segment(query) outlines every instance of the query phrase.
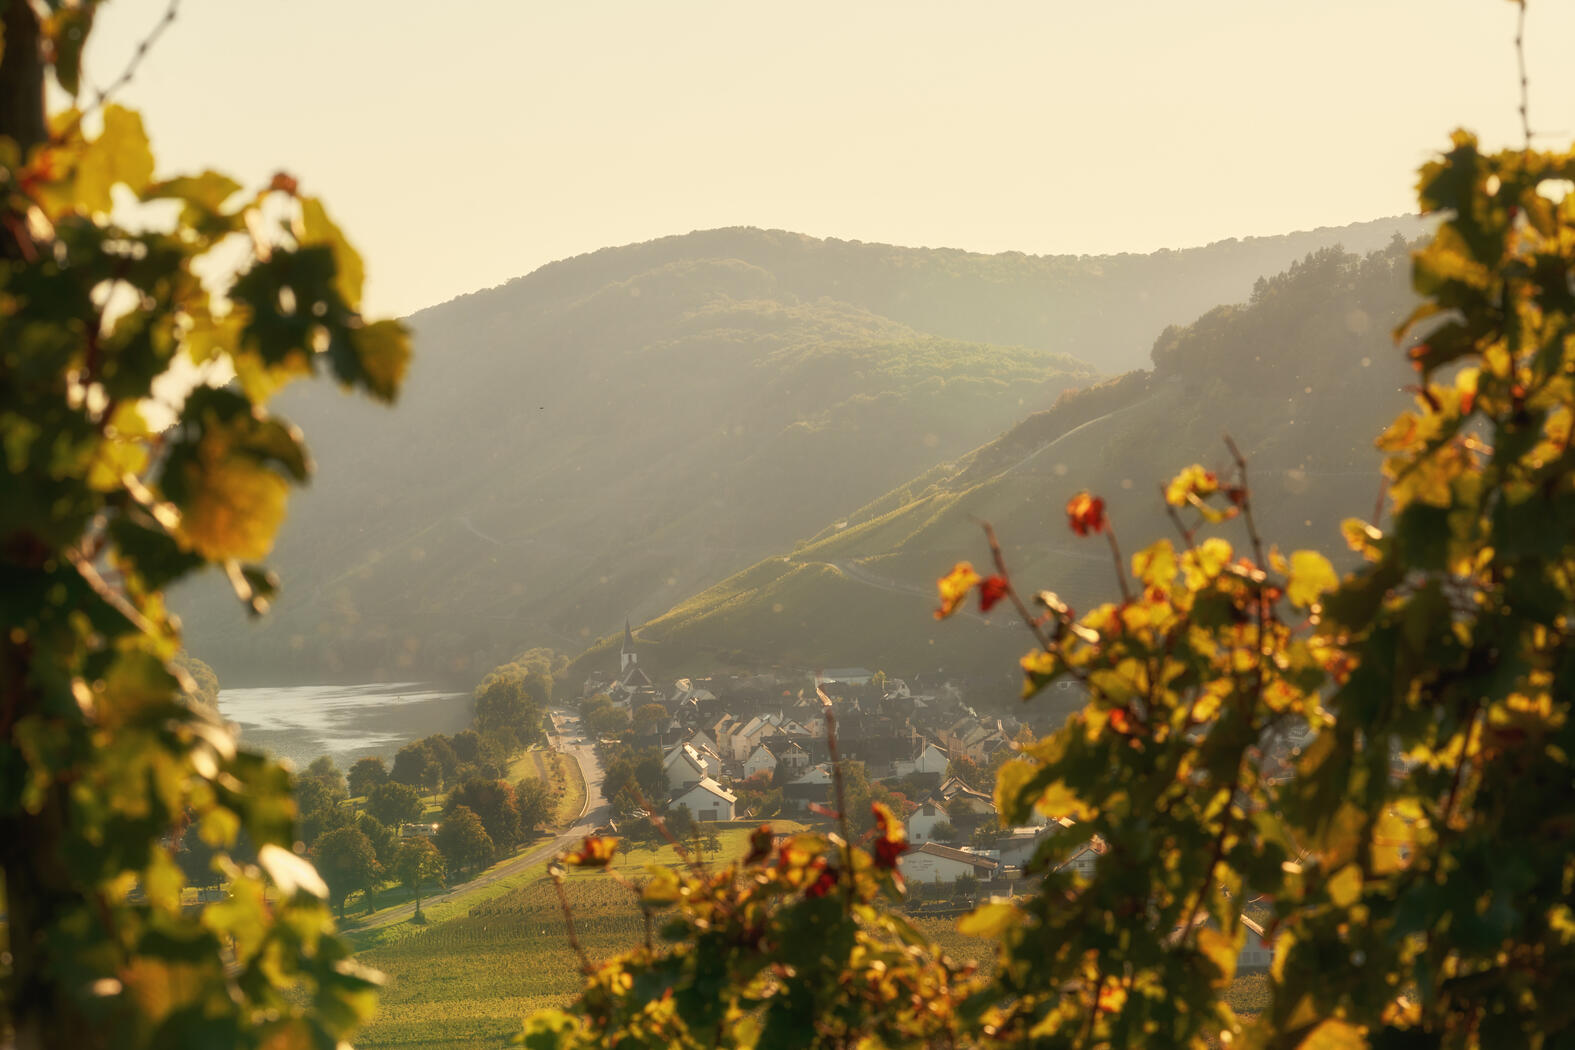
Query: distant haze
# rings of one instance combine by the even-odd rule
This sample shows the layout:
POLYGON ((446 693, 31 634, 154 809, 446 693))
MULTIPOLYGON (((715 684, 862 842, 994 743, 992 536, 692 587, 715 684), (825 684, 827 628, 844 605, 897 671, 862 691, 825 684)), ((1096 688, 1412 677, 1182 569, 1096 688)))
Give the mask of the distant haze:
MULTIPOLYGON (((752 225, 907 245, 1058 254, 1136 252, 1344 223, 1412 210, 1414 168, 1463 124, 1497 145, 1519 142, 1512 4, 1482 0, 1146 3, 857 4, 539 4, 478 0, 443 7, 383 0, 189 0, 124 97, 144 109, 164 171, 216 166, 257 181, 284 167, 328 200, 369 259, 371 307, 401 313, 508 280, 558 257, 700 228, 752 225)), ((1562 54, 1575 35, 1575 4, 1533 0, 1527 25, 1533 125, 1555 140, 1575 133, 1575 68, 1562 54)), ((89 58, 94 82, 108 83, 165 8, 167 0, 121 0, 105 7, 89 58)))

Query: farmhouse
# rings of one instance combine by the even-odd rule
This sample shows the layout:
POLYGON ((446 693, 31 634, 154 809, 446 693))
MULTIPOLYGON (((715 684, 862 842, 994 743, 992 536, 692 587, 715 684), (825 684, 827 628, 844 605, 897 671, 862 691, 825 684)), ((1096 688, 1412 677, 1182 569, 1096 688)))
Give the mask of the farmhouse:
POLYGON ((672 798, 670 806, 684 806, 697 821, 729 821, 735 819, 734 805, 738 798, 725 789, 712 777, 705 777, 681 794, 672 798))
POLYGON ((970 875, 983 879, 991 878, 999 867, 999 863, 987 857, 939 844, 931 841, 901 856, 898 861, 900 873, 909 881, 930 883, 937 882, 951 882, 961 877, 970 875))

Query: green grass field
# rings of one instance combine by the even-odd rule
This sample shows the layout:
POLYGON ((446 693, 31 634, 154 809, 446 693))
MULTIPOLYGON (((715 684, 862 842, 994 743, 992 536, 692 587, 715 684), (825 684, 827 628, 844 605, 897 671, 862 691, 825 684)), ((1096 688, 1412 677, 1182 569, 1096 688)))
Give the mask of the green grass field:
MULTIPOLYGON (((425 928, 403 923, 362 939, 360 958, 388 975, 378 1015, 356 1043, 361 1047, 496 1048, 517 1030, 524 1015, 537 1008, 565 1004, 580 987, 579 964, 567 942, 562 912, 552 886, 539 866, 524 874, 508 889, 429 911, 433 921, 425 928)), ((628 890, 603 872, 573 872, 566 886, 581 944, 596 963, 638 945, 644 938, 643 920, 628 890)), ((620 850, 612 869, 630 880, 640 879, 647 865, 679 863, 671 846, 620 850)), ((951 919, 921 919, 918 924, 961 960, 988 954, 988 945, 955 933, 951 919)), ((749 826, 721 829, 719 858, 733 858, 746 852, 749 826)), ((773 822, 780 831, 798 830, 789 822, 773 822)))
MULTIPOLYGON (((357 1040, 357 1046, 441 1050, 495 1050, 519 1029, 522 1017, 536 1009, 567 1004, 581 986, 579 963, 568 943, 561 907, 541 865, 508 882, 456 904, 432 908, 427 927, 398 924, 361 939, 360 959, 388 976, 376 1018, 357 1040)), ((601 871, 573 871, 566 886, 580 943, 594 963, 636 947, 645 937, 644 923, 628 888, 601 871)), ((992 944, 956 933, 954 917, 916 917, 911 921, 959 961, 975 960, 987 970, 994 967, 992 944)), ((679 863, 673 847, 620 850, 612 869, 632 881, 640 881, 647 865, 679 863)), ((1232 989, 1231 1001, 1240 1011, 1262 1009, 1263 975, 1243 975, 1232 989)), ((718 859, 738 857, 747 849, 748 826, 720 830, 718 859)), ((780 831, 796 830, 794 825, 774 821, 780 831)))
POLYGON ((578 763, 570 755, 542 748, 533 748, 513 758, 505 775, 509 783, 516 784, 525 779, 545 779, 553 791, 555 806, 555 824, 559 827, 567 827, 577 820, 585 801, 585 782, 578 763))

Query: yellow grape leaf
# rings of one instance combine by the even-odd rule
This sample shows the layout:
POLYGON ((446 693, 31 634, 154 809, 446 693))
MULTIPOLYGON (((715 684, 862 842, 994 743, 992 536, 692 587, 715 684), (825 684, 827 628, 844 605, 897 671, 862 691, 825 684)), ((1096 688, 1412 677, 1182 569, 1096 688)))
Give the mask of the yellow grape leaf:
POLYGON ((335 287, 350 310, 359 310, 364 284, 364 265, 361 255, 350 243, 341 230, 328 216, 321 202, 316 198, 302 197, 301 202, 302 231, 301 246, 324 244, 330 248, 337 268, 335 287))
POLYGON ((1341 532, 1350 550, 1368 555, 1373 551, 1373 546, 1383 538, 1382 531, 1362 520, 1354 517, 1345 519, 1341 525, 1341 532))
POLYGON ((1217 968, 1219 975, 1212 979, 1212 983, 1217 986, 1226 986, 1233 980, 1239 955, 1243 934, 1239 928, 1237 936, 1233 937, 1211 926, 1205 926, 1198 930, 1197 941, 1199 949, 1217 968))
POLYGON ((982 579, 969 562, 958 562, 949 573, 937 580, 940 605, 934 613, 936 619, 944 619, 952 615, 965 599, 970 590, 982 579))
POLYGON ((1360 867, 1354 864, 1348 864, 1342 868, 1328 881, 1327 888, 1331 900, 1337 907, 1345 908, 1355 903, 1361 896, 1363 881, 1360 867))
POLYGON ((366 387, 375 396, 384 402, 393 403, 408 366, 411 353, 408 332, 399 321, 383 320, 352 330, 350 334, 351 343, 358 358, 366 387))
POLYGON ((1165 496, 1167 503, 1173 506, 1179 507, 1187 505, 1191 496, 1206 496, 1215 492, 1219 489, 1218 481, 1215 475, 1198 464, 1194 464, 1182 469, 1167 486, 1165 496))
POLYGON ((1156 587, 1167 588, 1173 579, 1177 568, 1177 562, 1173 546, 1168 539, 1162 539, 1132 556, 1133 574, 1148 587, 1156 587))
POLYGON ((204 468, 188 466, 189 497, 182 509, 180 533, 190 547, 209 561, 237 560, 254 563, 266 557, 285 514, 288 483, 272 470, 243 458, 230 457, 204 468))
POLYGON ((1298 1045, 1298 1050, 1363 1050, 1369 1045, 1360 1028, 1345 1021, 1330 1019, 1318 1024, 1298 1045))
POLYGON ((1219 537, 1211 537, 1206 539, 1194 549, 1184 552, 1182 556, 1182 569, 1187 586, 1195 590, 1219 576, 1229 564, 1233 554, 1233 548, 1229 542, 1219 537))
POLYGON ((1304 607, 1314 604, 1322 594, 1335 588, 1340 581, 1328 559, 1317 551, 1301 550, 1293 553, 1290 558, 1287 595, 1293 604, 1304 607))
POLYGON ((1020 759, 1015 759, 1004 764, 998 772, 993 793, 997 811, 1015 822, 1026 819, 1032 810, 1033 800, 1021 797, 1039 768, 1036 764, 1020 759))
POLYGON ((103 132, 83 149, 77 164, 77 203, 88 212, 108 212, 113 205, 110 189, 117 183, 125 184, 135 193, 141 193, 151 179, 154 162, 140 115, 112 102, 103 109, 103 132))
POLYGON ((664 866, 654 865, 649 868, 652 877, 642 886, 641 897, 643 902, 654 906, 663 907, 676 903, 680 894, 680 881, 673 870, 664 866))
POLYGON ((1020 924, 1023 916, 1019 909, 1009 903, 998 901, 984 904, 958 919, 956 930, 964 935, 999 940, 1006 931, 1020 924))

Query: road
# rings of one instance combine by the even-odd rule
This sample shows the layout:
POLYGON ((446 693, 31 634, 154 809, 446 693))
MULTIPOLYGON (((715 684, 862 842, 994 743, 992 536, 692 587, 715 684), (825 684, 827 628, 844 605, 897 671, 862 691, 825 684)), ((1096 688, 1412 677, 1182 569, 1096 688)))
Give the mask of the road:
MULTIPOLYGON (((565 831, 536 845, 464 883, 422 898, 423 907, 427 908, 496 883, 548 859, 608 821, 609 808, 602 794, 603 773, 592 746, 575 731, 565 729, 564 724, 570 716, 565 710, 555 710, 550 713, 553 724, 551 740, 554 747, 571 755, 578 762, 586 787, 586 802, 578 819, 565 831)), ((414 901, 378 912, 366 921, 354 924, 347 922, 341 923, 341 929, 348 933, 373 929, 410 920, 414 913, 414 901)))

